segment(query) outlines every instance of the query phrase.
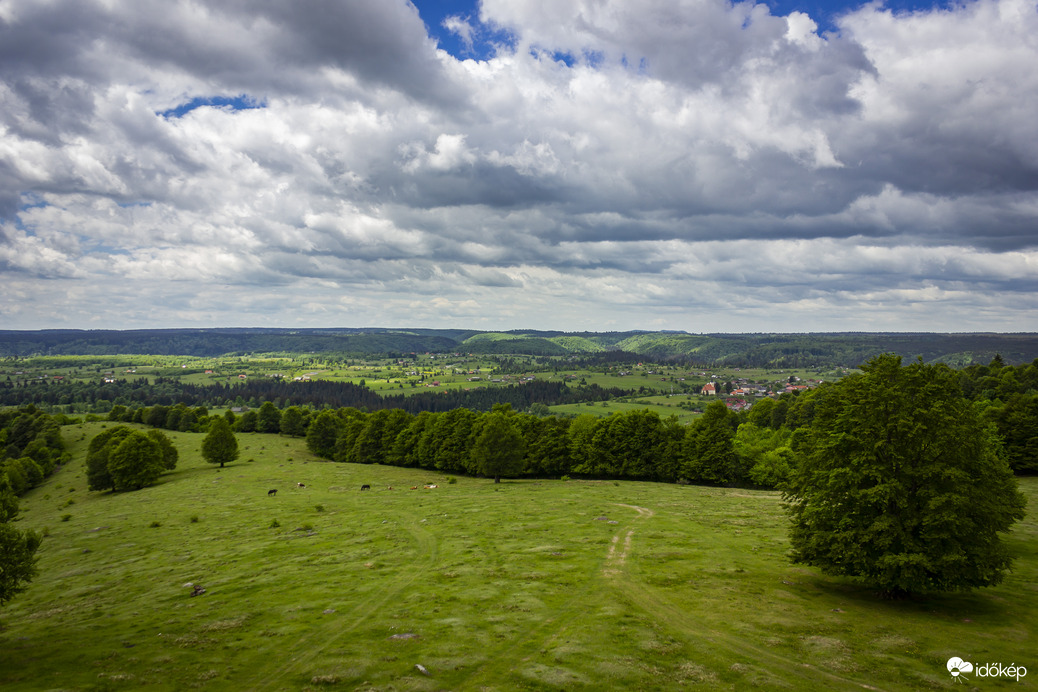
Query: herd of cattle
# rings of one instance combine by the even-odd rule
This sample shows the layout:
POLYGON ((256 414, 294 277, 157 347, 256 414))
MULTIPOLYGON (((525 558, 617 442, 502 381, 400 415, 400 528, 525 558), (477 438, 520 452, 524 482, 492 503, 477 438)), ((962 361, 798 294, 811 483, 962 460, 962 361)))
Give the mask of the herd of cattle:
MULTIPOLYGON (((267 492, 268 497, 277 495, 277 488, 271 489, 267 492)), ((438 487, 436 484, 427 484, 421 487, 425 489, 434 489, 438 487)), ((368 484, 363 484, 360 489, 361 491, 370 490, 371 486, 368 484)), ((297 482, 296 487, 301 488, 306 488, 305 484, 297 482)), ((409 489, 414 490, 419 489, 419 486, 413 486, 409 489)), ((393 490, 393 486, 387 486, 386 490, 393 490)))

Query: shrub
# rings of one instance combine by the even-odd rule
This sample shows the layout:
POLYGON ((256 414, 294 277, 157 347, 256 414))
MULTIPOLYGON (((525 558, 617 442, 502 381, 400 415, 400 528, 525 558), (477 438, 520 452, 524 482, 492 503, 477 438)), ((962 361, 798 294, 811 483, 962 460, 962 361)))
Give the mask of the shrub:
POLYGON ((62 515, 61 520, 63 522, 68 522, 71 518, 72 514, 66 514, 62 515))

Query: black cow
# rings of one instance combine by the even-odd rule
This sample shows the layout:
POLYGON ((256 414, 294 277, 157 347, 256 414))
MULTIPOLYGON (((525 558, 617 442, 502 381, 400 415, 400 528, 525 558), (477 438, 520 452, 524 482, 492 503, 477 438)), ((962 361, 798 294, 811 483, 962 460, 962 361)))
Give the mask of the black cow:
POLYGON ((366 490, 370 490, 370 485, 366 484, 365 484, 361 486, 361 490, 363 491, 366 490))
POLYGON ((277 489, 272 489, 268 491, 268 496, 272 496, 276 495, 277 491, 277 489))

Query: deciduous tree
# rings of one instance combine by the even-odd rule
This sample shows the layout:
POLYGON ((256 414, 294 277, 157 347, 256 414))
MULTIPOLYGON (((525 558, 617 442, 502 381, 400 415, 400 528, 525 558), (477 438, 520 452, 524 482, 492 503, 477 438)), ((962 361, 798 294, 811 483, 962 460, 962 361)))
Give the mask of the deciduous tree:
POLYGON ((210 463, 219 464, 222 469, 225 464, 233 461, 238 458, 239 450, 236 436, 224 418, 214 418, 211 423, 209 431, 203 441, 201 450, 204 459, 210 463))
POLYGON ((306 438, 306 444, 309 450, 317 456, 328 459, 332 459, 335 453, 337 438, 343 426, 342 419, 330 410, 323 410, 313 420, 307 431, 306 438))
POLYGON ((37 574, 36 561, 36 552, 42 541, 41 535, 30 530, 20 531, 11 524, 18 511, 17 500, 11 488, 0 473, 0 606, 28 587, 28 582, 37 574))
POLYGON ((108 470, 116 490, 129 489, 139 489, 154 483, 162 473, 165 464, 162 447, 157 441, 144 432, 133 431, 122 440, 111 452, 108 459, 108 470))
POLYGON ((745 468, 734 448, 734 434, 731 422, 731 414, 723 401, 714 401, 706 407, 703 414, 688 431, 685 444, 686 476, 689 480, 721 484, 733 484, 743 479, 745 468))
POLYGON ((282 412, 279 428, 281 434, 297 437, 301 437, 305 435, 305 420, 301 409, 296 406, 290 406, 282 412))
POLYGON ((513 426, 505 413, 500 411, 484 415, 479 423, 479 430, 471 451, 472 459, 478 471, 484 475, 494 477, 495 483, 499 483, 501 476, 515 476, 521 474, 523 468, 524 444, 522 437, 513 426))
POLYGON ((261 406, 258 413, 257 431, 265 433, 279 433, 282 413, 273 403, 266 401, 261 406))
POLYGON ((794 561, 818 567, 827 574, 852 576, 891 596, 920 592, 968 589, 1000 583, 1012 560, 1000 536, 1023 516, 1024 500, 1005 460, 1000 443, 992 429, 982 423, 975 407, 963 397, 957 373, 942 365, 926 365, 919 361, 903 368, 899 356, 878 356, 862 367, 862 373, 836 382, 818 402, 811 425, 801 430, 794 441, 797 458, 785 497, 792 520, 790 535, 794 561))
POLYGON ((170 438, 160 431, 155 429, 147 431, 147 435, 157 443, 162 451, 163 470, 175 470, 178 459, 178 451, 170 438))
POLYGON ((132 433, 133 429, 127 426, 117 426, 94 436, 88 446, 86 461, 88 486, 89 490, 101 490, 114 489, 115 485, 108 467, 109 458, 112 452, 126 437, 132 433))

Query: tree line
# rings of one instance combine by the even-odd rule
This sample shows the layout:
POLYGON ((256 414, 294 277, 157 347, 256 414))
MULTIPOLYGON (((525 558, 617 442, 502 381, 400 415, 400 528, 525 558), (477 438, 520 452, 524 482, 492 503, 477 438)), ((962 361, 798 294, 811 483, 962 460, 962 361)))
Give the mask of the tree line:
POLYGON ((1038 473, 1038 359, 1026 365, 1008 366, 1000 356, 996 356, 988 365, 971 365, 962 370, 960 381, 965 396, 975 401, 980 408, 984 420, 994 425, 1004 444, 1010 468, 1019 473, 1038 473))
POLYGON ((691 426, 682 426, 674 416, 664 418, 649 409, 615 413, 603 419, 587 414, 567 418, 518 412, 509 403, 493 405, 490 411, 481 412, 461 407, 442 412, 420 411, 416 415, 398 407, 367 411, 352 407, 319 410, 297 406, 280 409, 268 400, 257 409, 213 415, 204 407, 158 405, 133 409, 116 405, 107 416, 110 421, 137 423, 182 432, 208 432, 215 419, 225 422, 236 432, 272 433, 305 438, 309 449, 317 456, 338 462, 385 464, 475 475, 483 473, 473 451, 491 415, 499 429, 502 418, 516 434, 513 446, 523 452, 505 475, 513 477, 579 476, 601 478, 776 487, 788 475, 791 427, 806 420, 800 398, 788 397, 778 402, 767 400, 748 412, 731 412, 722 400, 711 403, 691 426))
POLYGON ((0 604, 4 603, 25 588, 36 572, 36 552, 42 540, 42 534, 29 530, 18 530, 13 524, 19 512, 17 496, 40 483, 69 458, 60 431, 61 419, 53 417, 31 405, 18 409, 0 410, 0 604))
MULTIPOLYGON (((470 458, 482 417, 493 411, 508 411, 508 420, 521 436, 524 453, 518 476, 556 476, 565 475, 672 482, 711 483, 776 488, 786 481, 792 468, 796 431, 812 424, 816 411, 833 385, 757 401, 749 411, 731 412, 721 400, 711 403, 693 424, 686 427, 648 410, 615 413, 605 419, 586 414, 571 419, 553 417, 527 393, 565 394, 568 389, 559 383, 539 382, 488 390, 484 412, 460 405, 446 410, 426 410, 419 400, 407 408, 387 406, 391 403, 408 404, 408 397, 384 399, 373 410, 352 406, 323 409, 291 405, 283 409, 266 400, 259 408, 225 415, 235 431, 276 433, 318 440, 312 450, 322 458, 360 463, 378 463, 472 474, 476 467, 470 458), (496 402, 489 393, 508 391, 524 394, 512 401, 496 402), (526 407, 540 414, 524 413, 526 407)), ((990 365, 955 371, 945 366, 934 366, 957 384, 963 397, 969 392, 983 423, 995 426, 1012 470, 1023 473, 1038 470, 1038 365, 1008 367, 996 360, 990 365)), ((180 431, 205 431, 208 427, 208 409, 178 404, 135 408, 114 406, 108 418, 180 431)), ((571 396, 588 396, 587 389, 571 396)), ((432 400, 446 396, 429 393, 432 400)))
POLYGON ((145 378, 104 382, 97 381, 56 383, 46 381, 0 382, 0 405, 74 406, 85 412, 104 413, 114 406, 137 407, 154 405, 229 406, 267 401, 276 402, 282 407, 297 404, 318 407, 351 407, 369 410, 400 408, 413 414, 422 411, 444 412, 460 407, 489 412, 494 404, 507 403, 516 409, 525 410, 535 403, 549 405, 602 401, 635 393, 621 388, 604 388, 596 384, 569 386, 561 382, 535 381, 500 386, 418 392, 383 396, 359 384, 329 380, 289 381, 282 378, 255 378, 239 383, 194 384, 167 377, 156 377, 152 383, 145 378))
POLYGON ((68 419, 62 415, 52 416, 31 404, 20 408, 0 409, 0 488, 9 487, 15 495, 20 495, 41 482, 53 473, 56 468, 68 460, 60 428, 68 419))
MULTIPOLYGON (((553 477, 568 476, 775 488, 787 478, 791 467, 791 428, 786 424, 805 420, 799 398, 791 398, 742 413, 731 412, 723 401, 713 401, 693 423, 685 427, 673 416, 665 418, 648 409, 614 413, 602 419, 586 413, 570 419, 517 412, 506 404, 494 406, 489 413, 460 408, 441 413, 424 411, 413 416, 400 408, 368 412, 350 408, 317 411, 304 424, 307 446, 316 456, 338 462, 384 464, 474 475, 487 475, 481 465, 481 437, 491 420, 498 429, 502 421, 510 427, 509 446, 522 452, 504 475, 512 477, 553 477)), ((269 410, 267 430, 275 425, 269 410)))

